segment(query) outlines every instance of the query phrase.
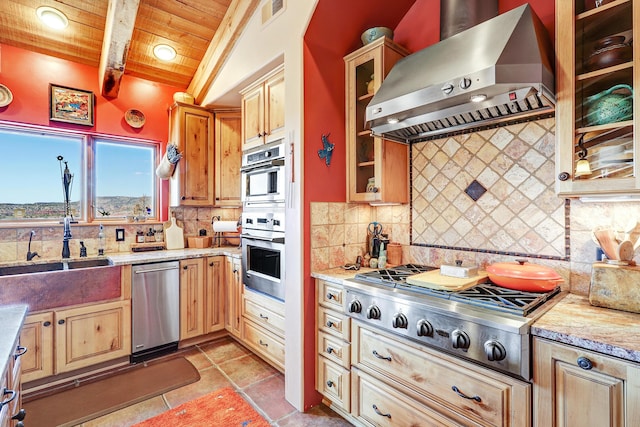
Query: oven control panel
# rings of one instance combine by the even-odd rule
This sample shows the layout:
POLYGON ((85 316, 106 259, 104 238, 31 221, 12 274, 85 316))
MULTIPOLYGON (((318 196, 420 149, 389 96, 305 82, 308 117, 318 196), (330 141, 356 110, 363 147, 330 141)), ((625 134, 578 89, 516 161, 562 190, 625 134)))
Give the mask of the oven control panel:
POLYGON ((374 286, 366 290, 349 287, 349 281, 345 281, 346 295, 344 302, 344 310, 347 315, 360 321, 454 355, 525 380, 530 380, 530 360, 529 327, 526 317, 519 322, 509 318, 506 322, 498 316, 478 309, 468 308, 461 310, 456 305, 426 298, 419 299, 377 290, 374 286))

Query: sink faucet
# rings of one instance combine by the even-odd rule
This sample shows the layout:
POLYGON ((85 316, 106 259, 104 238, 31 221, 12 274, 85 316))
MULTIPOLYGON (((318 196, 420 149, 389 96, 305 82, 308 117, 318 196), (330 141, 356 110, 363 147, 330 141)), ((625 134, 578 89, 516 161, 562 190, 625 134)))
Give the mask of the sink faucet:
POLYGON ((37 252, 31 252, 30 249, 32 238, 35 234, 35 231, 33 230, 30 232, 29 239, 27 257, 27 261, 31 261, 34 257, 39 256, 37 252))
POLYGON ((65 259, 71 258, 70 257, 69 241, 72 237, 70 227, 71 220, 69 216, 64 216, 64 228, 63 241, 62 258, 65 259))

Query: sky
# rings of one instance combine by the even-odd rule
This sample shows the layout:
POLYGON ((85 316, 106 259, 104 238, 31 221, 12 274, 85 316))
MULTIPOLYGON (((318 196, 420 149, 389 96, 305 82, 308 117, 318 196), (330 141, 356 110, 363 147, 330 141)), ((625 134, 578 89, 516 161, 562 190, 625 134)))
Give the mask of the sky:
MULTIPOLYGON (((67 161, 70 172, 74 175, 72 187, 71 201, 79 200, 82 176, 82 166, 80 149, 83 139, 35 134, 17 134, 0 129, 0 182, 5 183, 0 190, 0 203, 64 202, 60 163, 56 157, 60 155, 67 161)), ((153 176, 155 168, 153 157, 153 151, 130 145, 123 147, 116 144, 104 143, 98 145, 96 156, 97 160, 96 168, 98 185, 97 192, 98 196, 124 196, 139 197, 143 195, 150 196, 153 192, 153 176)))

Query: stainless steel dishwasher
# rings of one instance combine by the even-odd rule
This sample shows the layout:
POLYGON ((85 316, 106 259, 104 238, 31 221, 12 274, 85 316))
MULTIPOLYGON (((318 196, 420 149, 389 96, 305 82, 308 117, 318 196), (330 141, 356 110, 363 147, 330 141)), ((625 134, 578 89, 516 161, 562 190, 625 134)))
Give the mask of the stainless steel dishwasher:
POLYGON ((179 337, 179 261, 165 262, 136 265, 132 266, 132 350, 131 361, 135 363, 177 350, 179 337))

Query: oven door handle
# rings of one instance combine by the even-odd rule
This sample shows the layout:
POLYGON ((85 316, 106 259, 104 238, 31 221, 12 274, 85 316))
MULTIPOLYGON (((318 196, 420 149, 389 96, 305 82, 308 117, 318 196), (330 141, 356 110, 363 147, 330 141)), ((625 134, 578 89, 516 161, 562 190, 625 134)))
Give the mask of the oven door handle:
POLYGON ((256 240, 269 242, 276 243, 284 244, 284 237, 269 238, 269 237, 256 236, 248 234, 242 234, 241 236, 243 239, 256 240))
POLYGON ((278 158, 272 159, 264 162, 243 166, 241 168, 241 172, 248 172, 275 167, 284 166, 285 161, 284 158, 278 158))

